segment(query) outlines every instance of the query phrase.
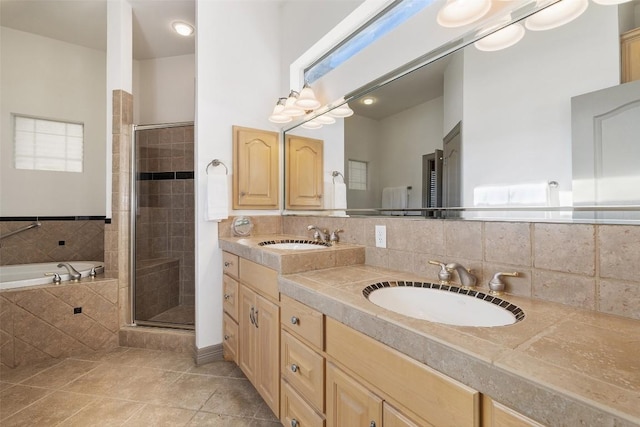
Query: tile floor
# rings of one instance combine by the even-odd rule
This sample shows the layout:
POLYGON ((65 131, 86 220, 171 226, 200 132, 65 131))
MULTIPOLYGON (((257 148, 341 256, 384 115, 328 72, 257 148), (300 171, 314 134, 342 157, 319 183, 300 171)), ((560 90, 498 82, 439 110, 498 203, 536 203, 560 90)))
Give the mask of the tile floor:
POLYGON ((195 305, 190 305, 183 304, 171 308, 149 319, 151 321, 156 321, 160 322, 187 325, 194 325, 195 315, 195 305))
POLYGON ((12 369, 2 366, 0 372, 0 423, 1 427, 20 426, 195 426, 228 426, 273 427, 282 426, 237 366, 233 363, 221 361, 196 367, 191 355, 143 349, 120 347, 112 351, 33 364, 12 369))

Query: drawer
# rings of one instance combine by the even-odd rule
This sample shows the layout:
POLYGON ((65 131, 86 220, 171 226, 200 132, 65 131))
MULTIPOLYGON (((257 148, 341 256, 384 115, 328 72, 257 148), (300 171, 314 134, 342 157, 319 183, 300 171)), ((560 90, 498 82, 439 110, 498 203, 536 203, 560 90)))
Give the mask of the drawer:
POLYGON ((223 355, 225 360, 232 361, 238 364, 238 324, 230 317, 225 313, 223 315, 223 355))
POLYGON ((324 412, 324 358, 292 335, 282 329, 281 336, 281 373, 282 377, 313 405, 321 412, 324 412))
POLYGON ((281 393, 281 421, 283 426, 310 427, 325 427, 325 421, 323 417, 314 411, 312 407, 299 396, 296 392, 286 381, 282 380, 281 393))
POLYGON ((264 296, 274 301, 279 301, 279 292, 276 271, 256 263, 240 257, 239 262, 239 275, 240 281, 247 285, 255 291, 264 296))
POLYGON ((236 321, 238 321, 238 282, 229 276, 225 274, 223 277, 223 308, 226 313, 232 318, 236 321))
POLYGON ((281 295, 281 319, 282 327, 304 339, 314 346, 319 350, 323 350, 323 314, 285 295, 281 295))
POLYGON ((223 273, 231 276, 235 278, 239 278, 239 256, 223 251, 223 273))

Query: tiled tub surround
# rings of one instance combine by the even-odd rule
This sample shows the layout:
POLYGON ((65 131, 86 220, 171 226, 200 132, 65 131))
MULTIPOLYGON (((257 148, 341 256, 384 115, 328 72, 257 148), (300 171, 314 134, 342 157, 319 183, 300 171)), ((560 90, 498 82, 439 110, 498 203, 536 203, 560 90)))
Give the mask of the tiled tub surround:
POLYGON ((78 283, 64 282, 59 285, 46 285, 0 292, 0 365, 11 367, 28 364, 47 359, 64 357, 113 348, 118 345, 118 279, 99 278, 83 279, 78 283), (76 307, 82 307, 81 313, 73 314, 76 307))
POLYGON ((481 288, 488 289, 488 281, 498 271, 521 273, 520 277, 505 277, 508 293, 636 319, 640 319, 640 276, 637 268, 640 264, 640 226, 501 222, 377 218, 337 218, 314 216, 283 216, 283 233, 299 236, 308 236, 307 226, 311 224, 332 230, 342 227, 341 242, 365 246, 366 264, 416 274, 423 279, 436 281, 439 267, 428 264, 429 260, 460 263, 474 272, 481 288), (374 238, 375 225, 385 225, 387 232, 387 248, 376 248, 374 238))
MULTIPOLYGON (((367 301, 361 290, 374 283, 394 280, 424 281, 426 276, 355 263, 353 264, 288 274, 284 272, 279 281, 280 292, 301 302, 445 374, 546 425, 639 426, 640 422, 640 325, 639 321, 517 295, 505 295, 500 297, 521 307, 525 313, 525 319, 513 325, 490 328, 461 327, 444 325, 411 318, 381 308, 367 301)), ((274 256, 282 260, 306 251, 281 251, 260 248, 257 244, 262 238, 258 236, 249 239, 221 238, 220 245, 223 249, 273 268, 284 265, 273 262, 274 256)))
MULTIPOLYGON (((104 232, 105 226, 104 219, 88 220, 40 220, 41 226, 14 235, 2 240, 0 244, 0 265, 6 265, 66 261, 89 260, 104 260, 104 232)), ((0 235, 25 227, 35 221, 0 221, 0 235)))

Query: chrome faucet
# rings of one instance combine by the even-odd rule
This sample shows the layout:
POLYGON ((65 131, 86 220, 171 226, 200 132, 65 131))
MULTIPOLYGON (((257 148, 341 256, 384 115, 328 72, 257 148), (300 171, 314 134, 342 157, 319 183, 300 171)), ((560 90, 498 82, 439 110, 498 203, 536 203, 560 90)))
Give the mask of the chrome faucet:
POLYGON ((306 228, 309 230, 314 230, 314 239, 317 241, 328 242, 329 240, 329 235, 327 230, 326 229, 322 230, 317 227, 314 225, 310 225, 306 228))
POLYGON ((70 277, 72 281, 76 281, 80 280, 81 276, 81 273, 76 270, 70 263, 64 262, 62 262, 57 265, 58 269, 59 268, 65 267, 70 275, 70 277))
POLYGON ((464 287, 472 287, 476 285, 477 279, 470 271, 460 264, 456 263, 450 263, 446 265, 446 269, 450 271, 456 271, 459 277, 461 285, 464 287))

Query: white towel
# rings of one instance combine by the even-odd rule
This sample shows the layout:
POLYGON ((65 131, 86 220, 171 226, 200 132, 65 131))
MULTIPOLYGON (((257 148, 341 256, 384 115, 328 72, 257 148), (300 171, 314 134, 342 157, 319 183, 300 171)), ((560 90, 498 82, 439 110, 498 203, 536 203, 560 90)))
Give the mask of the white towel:
POLYGON ((338 210, 342 210, 347 209, 347 189, 345 183, 340 183, 336 182, 333 186, 333 209, 338 210))
POLYGON ((228 201, 229 197, 228 190, 228 176, 225 174, 219 174, 211 173, 207 175, 207 201, 206 220, 211 221, 220 221, 228 218, 229 205, 228 201))
MULTIPOLYGON (((387 187, 383 188, 382 195, 382 209, 391 209, 395 208, 398 209, 403 209, 407 208, 408 198, 408 193, 407 186, 400 187, 387 187)), ((406 215, 406 212, 402 211, 392 211, 387 214, 394 215, 406 215)))
POLYGON ((324 195, 323 208, 327 210, 334 210, 334 185, 332 181, 324 181, 324 195))

